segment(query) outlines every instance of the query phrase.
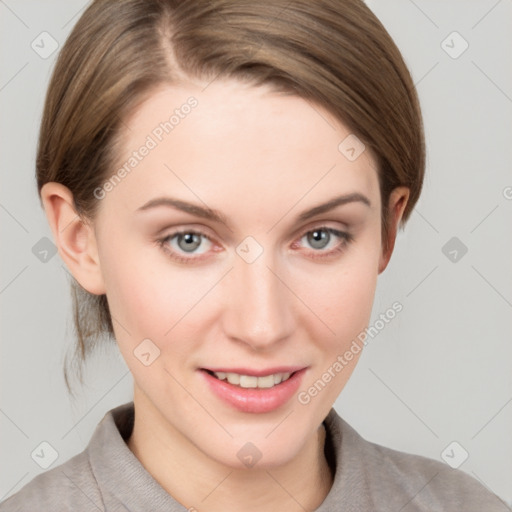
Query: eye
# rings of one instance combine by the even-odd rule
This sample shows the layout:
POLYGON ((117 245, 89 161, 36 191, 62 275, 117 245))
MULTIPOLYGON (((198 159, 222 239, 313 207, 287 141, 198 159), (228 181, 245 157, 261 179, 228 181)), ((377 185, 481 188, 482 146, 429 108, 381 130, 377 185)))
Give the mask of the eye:
MULTIPOLYGON (((214 245, 213 241, 207 234, 189 229, 174 232, 161 239, 157 240, 158 245, 173 259, 179 262, 186 263, 192 263, 196 261, 204 259, 205 255, 211 250, 214 245), (202 247, 203 251, 196 251, 202 247)), ((309 245, 314 249, 311 253, 311 258, 325 258, 332 257, 345 250, 349 243, 353 241, 353 236, 348 233, 326 226, 321 226, 311 230, 307 231, 300 237, 299 241, 305 240, 304 243, 309 245), (330 245, 330 249, 326 250, 330 245)), ((297 248, 297 241, 292 246, 293 249, 297 248)))
POLYGON ((206 246, 206 248, 198 254, 204 254, 208 252, 213 244, 212 240, 207 235, 203 233, 191 230, 184 230, 169 234, 164 238, 157 241, 160 246, 174 259, 178 261, 187 263, 193 260, 202 259, 195 256, 199 253, 195 251, 202 246, 206 246), (180 254, 188 254, 193 257, 185 257, 181 256, 180 254))
POLYGON ((300 240, 303 240, 314 249, 312 256, 314 258, 323 258, 333 256, 345 250, 349 243, 353 242, 353 236, 346 232, 343 232, 333 228, 325 226, 320 226, 303 234, 300 240), (330 250, 325 250, 328 246, 332 246, 330 250))

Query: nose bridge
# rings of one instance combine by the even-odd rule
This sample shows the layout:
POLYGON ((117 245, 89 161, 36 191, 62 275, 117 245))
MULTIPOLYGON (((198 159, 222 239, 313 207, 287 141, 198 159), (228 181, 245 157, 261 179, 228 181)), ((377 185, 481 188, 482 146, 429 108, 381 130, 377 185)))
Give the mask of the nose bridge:
POLYGON ((262 252, 254 261, 237 255, 228 288, 230 312, 227 316, 229 320, 226 326, 227 334, 257 349, 268 347, 290 334, 293 316, 291 310, 290 292, 278 277, 279 273, 276 269, 275 260, 270 250, 262 252))

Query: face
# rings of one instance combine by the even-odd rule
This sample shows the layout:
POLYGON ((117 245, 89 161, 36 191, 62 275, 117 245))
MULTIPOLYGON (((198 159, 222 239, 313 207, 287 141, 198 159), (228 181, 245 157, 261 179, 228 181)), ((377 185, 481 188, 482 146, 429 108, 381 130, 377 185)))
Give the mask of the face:
POLYGON ((127 119, 118 168, 126 167, 97 193, 101 205, 94 226, 100 266, 119 348, 135 380, 135 407, 157 420, 158 428, 180 438, 219 463, 241 468, 244 450, 261 452, 260 467, 272 467, 294 459, 315 433, 355 367, 360 354, 352 343, 369 323, 381 255, 381 202, 374 160, 366 149, 357 159, 349 159, 337 147, 351 133, 325 110, 297 97, 279 94, 268 88, 217 80, 203 90, 204 84, 160 88, 127 119), (330 210, 319 206, 344 197, 330 210), (342 357, 350 350, 353 358, 342 357))

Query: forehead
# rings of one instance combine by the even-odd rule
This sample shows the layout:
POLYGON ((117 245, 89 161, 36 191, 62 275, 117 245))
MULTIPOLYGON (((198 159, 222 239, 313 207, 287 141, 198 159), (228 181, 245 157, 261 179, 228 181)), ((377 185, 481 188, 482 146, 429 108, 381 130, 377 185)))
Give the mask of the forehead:
MULTIPOLYGON (((233 80, 216 80, 211 84, 201 83, 159 87, 124 122, 125 129, 116 169, 125 168, 124 178, 108 196, 108 201, 122 201, 127 208, 134 209, 158 193, 211 202, 224 202, 228 195, 230 204, 251 205, 252 211, 262 211, 271 207, 281 209, 290 208, 302 198, 307 196, 307 204, 341 193, 359 192, 372 197, 373 207, 378 200, 378 181, 375 161, 367 148, 355 159, 362 147, 350 130, 321 107, 297 96, 277 93, 268 86, 255 87, 233 80)), ((207 204, 223 211, 222 204, 207 204)))

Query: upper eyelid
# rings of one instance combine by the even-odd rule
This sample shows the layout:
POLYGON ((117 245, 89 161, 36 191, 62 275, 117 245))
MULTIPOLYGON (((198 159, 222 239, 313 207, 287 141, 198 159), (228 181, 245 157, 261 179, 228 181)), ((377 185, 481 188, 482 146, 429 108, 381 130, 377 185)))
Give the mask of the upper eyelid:
MULTIPOLYGON (((335 221, 314 221, 308 225, 296 230, 291 237, 303 236, 308 233, 317 229, 331 229, 342 232, 348 232, 350 231, 347 225, 343 223, 344 227, 330 225, 330 223, 335 221)), ((201 235, 213 241, 218 238, 216 235, 211 235, 208 229, 201 227, 178 227, 173 229, 168 233, 162 236, 161 238, 166 238, 174 236, 181 233, 193 233, 201 235)), ((165 229, 161 231, 165 233, 165 229)))

